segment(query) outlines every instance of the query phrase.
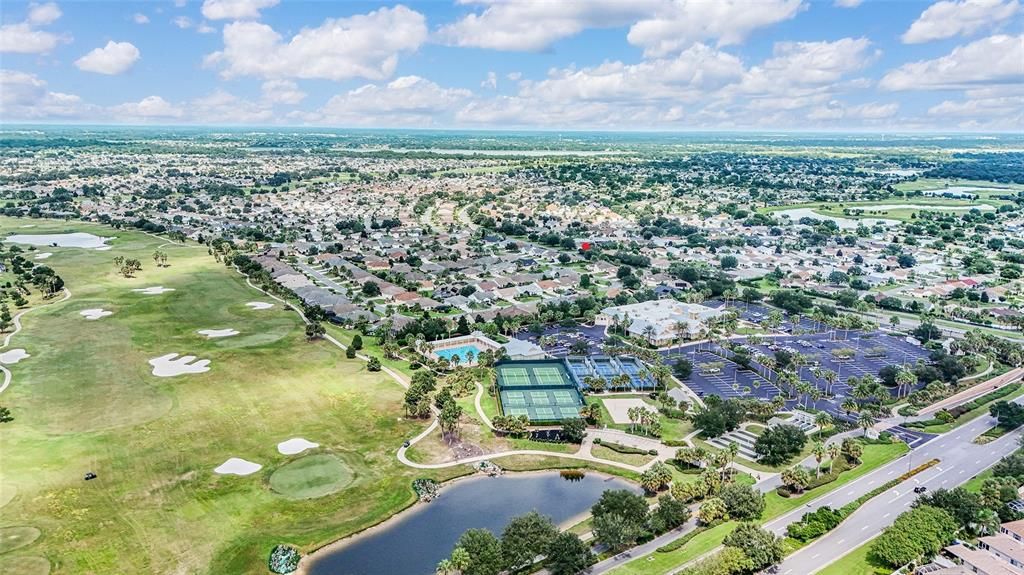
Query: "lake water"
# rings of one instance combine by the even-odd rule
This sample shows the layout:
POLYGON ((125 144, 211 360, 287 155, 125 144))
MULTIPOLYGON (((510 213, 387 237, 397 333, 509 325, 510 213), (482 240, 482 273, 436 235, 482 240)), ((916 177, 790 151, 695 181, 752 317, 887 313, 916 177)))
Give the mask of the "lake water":
POLYGON ((900 222, 896 220, 877 218, 868 218, 854 219, 821 214, 810 208, 794 208, 775 212, 776 216, 789 216, 793 222, 798 222, 802 217, 807 217, 819 220, 830 220, 835 222, 839 228, 844 230, 855 229, 861 224, 870 227, 878 223, 885 225, 894 225, 900 222))
POLYGON ((5 242, 24 244, 36 246, 74 247, 92 249, 104 247, 106 242, 113 238, 101 237, 87 233, 77 232, 75 233, 53 234, 15 234, 4 239, 5 242))
POLYGON ((1008 192, 1013 191, 1008 188, 996 187, 953 186, 948 187, 928 190, 921 190, 924 195, 938 195, 947 194, 958 195, 969 194, 973 195, 979 192, 1008 192))
POLYGON ((441 489, 440 497, 429 503, 419 505, 401 514, 380 529, 343 546, 327 551, 310 565, 309 575, 433 575, 437 563, 448 556, 461 534, 469 528, 487 528, 498 536, 512 517, 535 510, 550 517, 559 524, 587 512, 606 489, 628 489, 638 493, 640 489, 627 481, 590 472, 580 481, 568 481, 555 472, 518 475, 513 474, 496 477, 479 477, 458 481, 441 489))

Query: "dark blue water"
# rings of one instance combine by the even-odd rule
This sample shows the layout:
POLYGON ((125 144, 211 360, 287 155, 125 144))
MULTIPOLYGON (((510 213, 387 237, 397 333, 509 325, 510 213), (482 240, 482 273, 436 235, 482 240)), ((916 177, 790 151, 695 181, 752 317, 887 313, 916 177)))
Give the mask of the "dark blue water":
POLYGON ((609 489, 628 489, 640 493, 639 488, 625 480, 589 473, 580 481, 568 481, 555 472, 548 473, 475 478, 459 481, 442 489, 440 498, 406 512, 386 527, 352 543, 326 553, 310 566, 310 575, 433 575, 438 562, 447 557, 461 534, 469 528, 486 528, 498 535, 512 517, 535 510, 550 517, 558 524, 587 511, 599 499, 602 492, 609 489))

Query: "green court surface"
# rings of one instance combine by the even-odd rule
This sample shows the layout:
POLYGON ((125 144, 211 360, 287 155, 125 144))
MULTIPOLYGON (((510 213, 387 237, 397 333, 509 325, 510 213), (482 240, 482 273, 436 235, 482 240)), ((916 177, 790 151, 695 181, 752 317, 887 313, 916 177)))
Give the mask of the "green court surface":
POLYGON ((579 409, 583 404, 582 398, 564 363, 559 360, 525 361, 503 362, 496 366, 500 399, 504 414, 516 416, 523 415, 528 417, 532 423, 556 423, 562 419, 579 417, 579 409))

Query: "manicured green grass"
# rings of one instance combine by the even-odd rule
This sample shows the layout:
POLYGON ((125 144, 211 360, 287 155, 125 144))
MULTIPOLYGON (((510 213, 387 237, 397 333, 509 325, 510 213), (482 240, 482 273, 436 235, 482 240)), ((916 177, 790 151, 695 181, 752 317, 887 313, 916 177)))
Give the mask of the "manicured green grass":
POLYGON ((893 569, 875 563, 870 556, 871 542, 860 546, 818 572, 818 575, 889 575, 893 569))
POLYGON ((34 527, 26 526, 14 526, 0 529, 0 554, 7 553, 16 549, 32 544, 41 534, 40 530, 34 527))
POLYGON ((764 517, 768 519, 780 516, 848 483, 868 473, 906 453, 910 449, 903 443, 893 443, 891 444, 867 444, 863 446, 862 463, 856 467, 839 475, 835 481, 807 491, 796 497, 783 497, 772 491, 766 495, 766 505, 764 517))
MULTIPOLYGON (((841 475, 836 481, 806 492, 798 497, 783 498, 772 491, 766 495, 766 507, 761 519, 767 522, 829 492, 838 488, 894 459, 907 451, 906 444, 875 444, 865 445, 861 465, 841 475)), ((634 560, 612 571, 616 575, 658 575, 683 565, 697 558, 718 546, 735 526, 737 522, 728 522, 700 534, 677 550, 667 553, 654 553, 634 560)))
POLYGON ((611 571, 616 575, 645 575, 664 574, 677 567, 694 560, 711 551, 720 545, 726 536, 736 527, 737 523, 733 521, 729 521, 696 535, 680 549, 667 553, 655 552, 632 561, 611 571))
MULTIPOLYGON (((949 432, 983 415, 989 414, 989 409, 992 404, 999 401, 1011 401, 1024 395, 1024 386, 1020 390, 1004 397, 994 399, 974 409, 963 414, 951 423, 926 426, 919 430, 929 433, 939 434, 949 432)), ((918 429, 912 427, 910 429, 918 429)))
POLYGON ((991 468, 989 468, 976 475, 962 485, 961 487, 966 490, 973 493, 980 493, 983 484, 986 479, 993 477, 993 473, 991 468))
MULTIPOLYGON (((46 263, 64 278, 72 298, 35 310, 23 318, 24 329, 11 342, 33 356, 11 367, 13 382, 0 398, 16 418, 0 432, 0 505, 0 526, 37 526, 43 535, 25 551, 52 559, 58 573, 261 573, 272 545, 287 542, 307 551, 384 520, 415 501, 410 482, 419 476, 445 480, 468 472, 464 468, 421 472, 401 465, 394 456, 402 441, 419 433, 428 422, 401 418, 402 388, 385 374, 368 372, 360 360, 347 360, 341 350, 326 341, 306 343, 300 318, 276 301, 273 309, 257 311, 245 307, 247 301, 274 301, 247 286, 240 274, 213 260, 204 247, 165 245, 170 267, 157 268, 151 253, 166 241, 145 234, 78 222, 33 220, 32 233, 86 232, 116 237, 109 252, 55 247, 46 263), (274 492, 268 483, 275 470, 293 459, 276 452, 276 443, 300 435, 343 458, 355 478, 346 489, 312 500, 295 500, 274 492), (153 377, 147 360, 170 352, 210 359, 210 372, 166 378, 153 377), (263 464, 260 472, 246 477, 216 475, 212 470, 232 456, 263 464), (115 256, 138 257, 145 268, 133 279, 120 278, 111 262, 115 256), (207 340, 196 329, 237 328, 239 336, 207 340), (78 311, 99 306, 115 314, 95 321, 83 320, 78 311), (159 284, 176 291, 147 297, 130 290, 159 284), (88 470, 98 474, 96 481, 81 481, 88 470)), ((0 217, 0 235, 19 229, 26 221, 0 217)))
POLYGON ((307 499, 321 497, 338 491, 349 485, 354 479, 352 470, 336 456, 329 454, 315 454, 299 458, 278 468, 269 478, 270 487, 276 492, 295 499, 307 499))
POLYGON ((604 445, 594 445, 591 451, 592 455, 599 458, 635 466, 642 466, 653 460, 653 456, 639 454, 621 453, 610 448, 604 445))
POLYGON ((0 573, 7 575, 46 575, 51 572, 51 564, 45 557, 26 555, 16 555, 18 556, 0 557, 0 573))

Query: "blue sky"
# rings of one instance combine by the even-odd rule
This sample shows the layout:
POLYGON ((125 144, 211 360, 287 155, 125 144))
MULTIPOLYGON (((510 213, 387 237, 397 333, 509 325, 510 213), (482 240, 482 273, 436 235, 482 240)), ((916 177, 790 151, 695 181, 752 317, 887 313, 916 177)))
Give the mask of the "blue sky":
POLYGON ((640 130, 775 129, 951 130, 1012 131, 1024 127, 1024 13, 1019 0, 874 1, 870 0, 473 0, 394 3, 269 0, 2 3, 0 10, 0 116, 4 122, 298 125, 351 127, 515 128, 640 130))

